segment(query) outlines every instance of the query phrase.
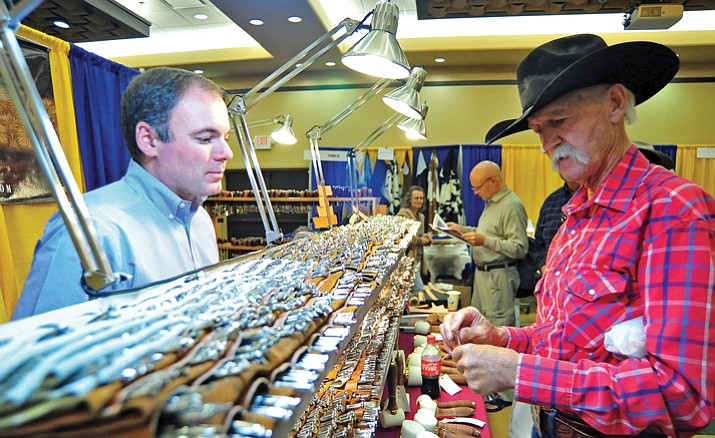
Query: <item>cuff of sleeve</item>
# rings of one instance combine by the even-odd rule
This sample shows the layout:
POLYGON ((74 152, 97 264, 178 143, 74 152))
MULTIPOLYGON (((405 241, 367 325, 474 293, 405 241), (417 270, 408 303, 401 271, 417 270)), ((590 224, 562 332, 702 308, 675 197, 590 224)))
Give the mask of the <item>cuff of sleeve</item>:
POLYGON ((506 347, 507 348, 514 350, 518 352, 524 352, 528 351, 529 339, 525 334, 524 336, 523 330, 514 327, 502 326, 506 331, 508 336, 507 340, 506 347))
POLYGON ((573 376, 576 368, 576 364, 542 357, 531 354, 520 354, 517 365, 517 372, 515 390, 515 397, 518 393, 519 401, 560 409, 565 409, 571 406, 573 376))
POLYGON ((493 237, 489 236, 485 236, 485 238, 483 246, 488 249, 494 251, 495 241, 496 239, 493 237))

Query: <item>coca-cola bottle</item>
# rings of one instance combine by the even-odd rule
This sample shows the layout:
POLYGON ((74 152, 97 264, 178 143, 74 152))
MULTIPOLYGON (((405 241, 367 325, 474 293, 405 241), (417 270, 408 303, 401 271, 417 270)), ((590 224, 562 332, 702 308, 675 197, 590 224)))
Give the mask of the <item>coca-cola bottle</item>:
POLYGON ((428 335, 426 344, 421 354, 421 374, 422 378, 421 393, 429 395, 433 399, 439 398, 440 394, 439 378, 441 374, 441 362, 440 349, 436 342, 435 335, 428 335))

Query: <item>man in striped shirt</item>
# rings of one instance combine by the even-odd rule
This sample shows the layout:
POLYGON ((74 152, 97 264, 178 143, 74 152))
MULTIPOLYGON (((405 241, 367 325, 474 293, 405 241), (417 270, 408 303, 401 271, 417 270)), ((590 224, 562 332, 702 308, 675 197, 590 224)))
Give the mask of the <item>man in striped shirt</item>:
POLYGON ((537 321, 529 327, 496 327, 472 307, 446 317, 441 329, 445 342, 472 390, 483 395, 514 387, 516 400, 535 405, 535 433, 545 437, 619 436, 692 436, 708 425, 715 411, 715 199, 698 186, 657 165, 650 164, 629 140, 624 124, 635 119, 635 106, 653 96, 672 79, 680 66, 675 52, 661 45, 647 42, 631 42, 609 46, 596 35, 577 35, 557 39, 535 49, 516 68, 523 113, 519 118, 498 123, 488 134, 488 142, 529 128, 538 134, 544 149, 564 179, 582 184, 564 208, 566 219, 552 242, 541 281, 535 289, 538 304, 537 321), (643 341, 636 346, 613 339, 612 334, 628 325, 628 334, 643 341))

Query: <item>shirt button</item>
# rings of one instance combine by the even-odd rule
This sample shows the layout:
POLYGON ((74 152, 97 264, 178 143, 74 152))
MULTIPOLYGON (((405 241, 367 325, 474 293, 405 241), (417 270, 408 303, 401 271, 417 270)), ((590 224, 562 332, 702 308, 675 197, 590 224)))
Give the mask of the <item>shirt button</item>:
POLYGON ((553 274, 556 276, 560 276, 560 271, 557 271, 553 274))
POLYGON ((174 217, 174 215, 173 214, 169 214, 168 218, 171 219, 175 218, 174 217))
POLYGON ((596 292, 594 289, 590 289, 588 293, 593 296, 594 294, 595 296, 596 292))
POLYGON ((554 319, 554 316, 550 316, 549 319, 551 321, 555 320, 554 319))
POLYGON ((180 209, 181 208, 184 208, 185 206, 185 202, 184 204, 183 202, 179 204, 180 209))
POLYGON ((575 230, 571 230, 570 233, 571 235, 575 235, 576 234, 575 230))

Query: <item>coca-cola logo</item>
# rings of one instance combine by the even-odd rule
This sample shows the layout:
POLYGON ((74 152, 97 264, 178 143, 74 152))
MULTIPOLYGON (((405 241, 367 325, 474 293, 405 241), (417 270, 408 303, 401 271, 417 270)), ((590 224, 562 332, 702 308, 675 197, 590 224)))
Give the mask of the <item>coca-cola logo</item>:
POLYGON ((438 377, 441 373, 441 361, 432 362, 424 361, 424 359, 421 363, 421 374, 425 376, 433 376, 438 377))

